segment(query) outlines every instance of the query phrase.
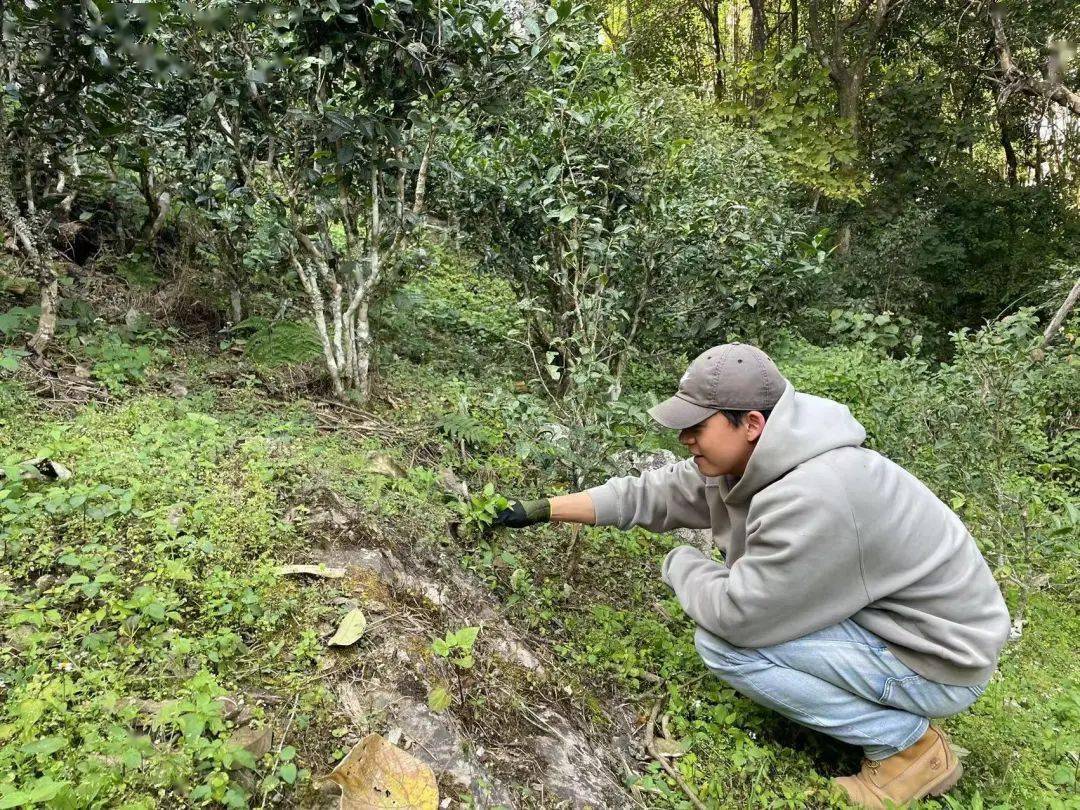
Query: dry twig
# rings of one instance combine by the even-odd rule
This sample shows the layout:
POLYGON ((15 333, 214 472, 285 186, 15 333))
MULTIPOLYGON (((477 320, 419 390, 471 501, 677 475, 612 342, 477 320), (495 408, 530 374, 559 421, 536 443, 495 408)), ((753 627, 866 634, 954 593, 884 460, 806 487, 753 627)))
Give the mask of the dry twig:
POLYGON ((645 731, 644 744, 645 749, 661 766, 676 783, 695 807, 699 810, 707 810, 706 806, 701 802, 696 793, 677 770, 657 750, 654 743, 654 727, 663 701, 662 697, 654 703, 645 731))

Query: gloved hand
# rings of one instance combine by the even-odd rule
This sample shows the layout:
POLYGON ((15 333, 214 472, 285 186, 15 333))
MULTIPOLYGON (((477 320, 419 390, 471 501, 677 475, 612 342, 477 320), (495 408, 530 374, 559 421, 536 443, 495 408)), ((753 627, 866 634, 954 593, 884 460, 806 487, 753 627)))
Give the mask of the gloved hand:
POLYGON ((538 500, 522 501, 514 499, 510 500, 509 506, 498 513, 493 521, 492 526, 504 526, 510 528, 522 528, 550 520, 550 502, 547 498, 538 500))

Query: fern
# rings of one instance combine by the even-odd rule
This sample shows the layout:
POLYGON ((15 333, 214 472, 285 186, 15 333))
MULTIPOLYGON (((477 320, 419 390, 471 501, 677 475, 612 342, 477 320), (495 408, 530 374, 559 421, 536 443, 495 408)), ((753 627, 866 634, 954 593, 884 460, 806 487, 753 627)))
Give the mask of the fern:
POLYGON ((461 441, 472 447, 483 447, 495 444, 497 439, 493 431, 483 425, 467 413, 451 412, 442 416, 436 425, 442 433, 454 441, 461 441))

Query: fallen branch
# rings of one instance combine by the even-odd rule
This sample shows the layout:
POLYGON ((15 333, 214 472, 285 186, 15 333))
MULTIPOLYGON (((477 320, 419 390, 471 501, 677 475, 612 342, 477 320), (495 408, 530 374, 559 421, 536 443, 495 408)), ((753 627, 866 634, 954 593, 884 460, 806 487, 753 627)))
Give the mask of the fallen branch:
POLYGON ((699 798, 696 793, 679 773, 656 748, 654 741, 654 729, 663 701, 663 697, 654 703, 645 731, 644 742, 645 749, 654 760, 658 762, 684 793, 697 810, 707 810, 706 806, 699 798))
POLYGON ((1067 297, 1057 311, 1044 333, 1041 348, 1045 348, 1049 344, 1061 327, 1080 296, 1080 278, 1078 278, 1067 297))

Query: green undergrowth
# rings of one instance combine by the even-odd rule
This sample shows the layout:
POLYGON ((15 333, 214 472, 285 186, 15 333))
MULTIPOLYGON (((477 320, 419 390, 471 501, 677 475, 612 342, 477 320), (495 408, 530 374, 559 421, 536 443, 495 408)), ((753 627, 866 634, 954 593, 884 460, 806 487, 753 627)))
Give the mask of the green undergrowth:
MULTIPOLYGON (((519 532, 483 530, 503 496, 533 497, 572 490, 573 456, 539 431, 558 419, 534 391, 518 389, 512 376, 475 367, 453 374, 418 357, 382 357, 373 416, 347 410, 329 422, 314 416, 314 402, 272 400, 241 360, 154 355, 144 374, 119 371, 111 378, 112 403, 50 413, 14 382, 0 383, 0 445, 9 475, 0 490, 0 802, 5 806, 104 807, 166 804, 293 805, 344 749, 320 665, 326 647, 320 629, 340 616, 326 590, 282 580, 273 570, 282 561, 309 561, 311 539, 295 527, 338 509, 351 509, 349 543, 439 548, 485 584, 505 606, 506 615, 559 662, 555 678, 581 710, 604 729, 610 703, 631 704, 642 722, 658 700, 669 733, 687 752, 673 763, 709 807, 829 807, 827 777, 857 769, 859 753, 775 716, 708 676, 692 645, 692 627, 659 579, 659 563, 678 538, 648 532, 546 525, 519 532), (215 696, 267 693, 251 724, 291 730, 281 749, 255 759, 227 742, 235 730, 215 696), (13 463, 43 455, 65 464, 74 475, 64 483, 19 483, 13 463), (449 469, 470 486, 468 499, 449 494, 440 471, 449 469), (185 381, 189 396, 163 395, 173 377, 185 381)), ((910 468, 965 518, 1024 628, 982 699, 946 724, 967 754, 965 778, 949 796, 922 807, 1076 807, 1080 674, 1073 652, 1080 642, 1076 587, 1077 483, 1074 358, 1064 351, 1035 366, 1023 358, 1030 322, 1021 319, 961 340, 948 367, 888 358, 863 347, 816 348, 798 340, 778 343, 773 353, 799 389, 847 402, 868 430, 870 445, 910 468)), ((681 789, 653 762, 636 785, 651 807, 687 808, 681 789)), ((677 363, 629 369, 627 398, 646 405, 677 372, 677 363)), ((630 421, 611 445, 677 448, 670 437, 630 421)), ((446 315, 445 329, 473 330, 446 315)))
POLYGON ((0 692, 0 804, 6 808, 42 803, 56 807, 148 807, 175 800, 243 807, 309 781, 309 771, 295 760, 295 747, 279 747, 261 759, 228 741, 235 728, 217 697, 253 693, 274 695, 272 702, 255 703, 251 727, 278 726, 290 715, 295 739, 302 740, 326 700, 315 667, 323 646, 313 629, 323 609, 298 586, 285 582, 274 572, 275 560, 299 542, 291 526, 280 519, 284 510, 276 480, 288 465, 288 448, 305 430, 286 415, 222 413, 211 394, 184 401, 144 396, 115 407, 90 406, 66 418, 45 419, 12 386, 2 386, 4 407, 0 428, 7 477, 0 489, 0 692), (17 461, 44 456, 65 464, 73 474, 67 483, 20 481, 17 461))

